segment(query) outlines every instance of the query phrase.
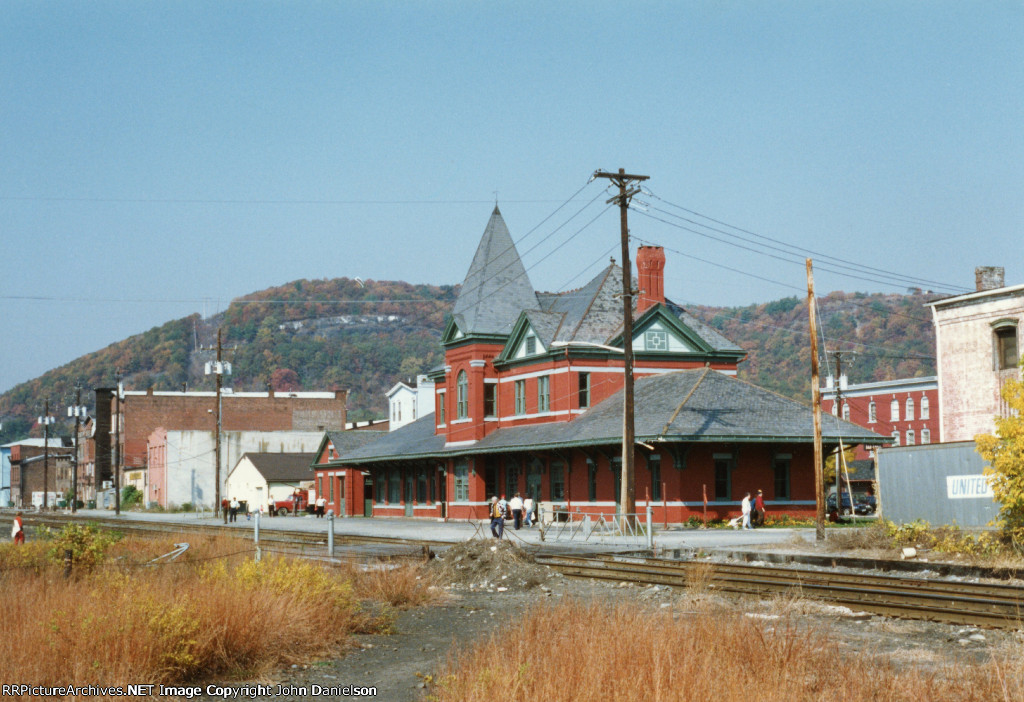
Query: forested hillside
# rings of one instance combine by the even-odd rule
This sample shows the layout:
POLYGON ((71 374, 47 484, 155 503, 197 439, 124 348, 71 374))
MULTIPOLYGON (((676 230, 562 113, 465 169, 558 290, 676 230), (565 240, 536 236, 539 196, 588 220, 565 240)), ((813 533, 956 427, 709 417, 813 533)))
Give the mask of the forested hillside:
MULTIPOLYGON (((173 321, 84 356, 0 395, 0 416, 4 417, 0 443, 40 433, 33 423, 48 398, 59 421, 79 384, 86 404, 93 405, 92 388, 114 385, 118 370, 127 389, 213 389, 212 380, 203 375, 205 361, 213 359, 217 327, 223 331, 224 358, 234 365, 228 385, 237 390, 263 390, 269 385, 278 390, 350 390, 350 420, 385 416, 384 392, 399 380, 410 378, 441 363, 440 335, 459 286, 412 285, 404 282, 339 280, 302 280, 257 292, 233 301, 225 312, 204 320, 197 315, 173 321)), ((834 293, 819 300, 819 318, 828 351, 856 352, 843 361, 852 383, 934 374, 934 336, 924 294, 891 295, 834 293)), ((805 402, 809 399, 810 373, 807 308, 804 299, 789 298, 740 308, 692 307, 688 309, 749 352, 739 374, 751 382, 805 402)), ((68 433, 68 426, 58 424, 57 433, 68 433)))
MULTIPOLYGON (((823 377, 834 370, 832 351, 842 351, 844 373, 855 383, 933 375, 935 371, 935 338, 929 310, 924 305, 937 296, 914 291, 907 294, 872 294, 835 292, 818 299, 819 352, 823 354, 820 373, 823 377)), ((748 357, 740 366, 740 377, 760 386, 804 402, 810 399, 810 371, 809 315, 805 298, 790 297, 767 303, 737 308, 689 307, 691 312, 748 351, 748 357)))

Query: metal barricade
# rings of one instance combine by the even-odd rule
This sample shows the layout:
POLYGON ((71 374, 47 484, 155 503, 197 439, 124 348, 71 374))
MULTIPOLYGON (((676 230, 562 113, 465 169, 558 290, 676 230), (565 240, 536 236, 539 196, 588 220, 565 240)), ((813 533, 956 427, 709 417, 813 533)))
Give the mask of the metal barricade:
POLYGON ((654 545, 653 536, 652 511, 649 505, 643 513, 584 513, 578 509, 574 512, 568 510, 548 509, 541 508, 540 517, 541 539, 545 541, 558 542, 581 542, 614 545, 625 545, 642 546, 652 550, 654 545))

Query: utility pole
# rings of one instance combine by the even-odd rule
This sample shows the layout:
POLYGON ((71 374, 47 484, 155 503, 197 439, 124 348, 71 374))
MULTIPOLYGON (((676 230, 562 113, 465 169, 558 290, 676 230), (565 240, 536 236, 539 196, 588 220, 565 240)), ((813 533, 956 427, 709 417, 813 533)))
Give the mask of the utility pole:
POLYGON ((75 420, 74 449, 74 460, 72 465, 71 492, 71 509, 72 513, 77 513, 77 498, 79 458, 79 435, 81 418, 87 416, 87 408, 81 405, 81 388, 76 386, 76 392, 75 405, 68 408, 68 416, 73 416, 75 420))
POLYGON ((215 462, 215 514, 221 514, 222 509, 221 500, 221 441, 222 419, 222 375, 231 373, 231 363, 222 363, 222 333, 219 327, 217 331, 216 363, 207 363, 205 369, 205 375, 215 374, 216 399, 215 462))
POLYGON ((606 178, 619 187, 619 194, 606 202, 619 204, 620 210, 620 229, 623 275, 623 301, 624 397, 621 482, 620 501, 623 516, 623 524, 632 523, 635 512, 634 449, 634 390, 632 336, 633 320, 632 313, 633 299, 628 223, 628 209, 631 198, 640 191, 639 186, 634 184, 647 180, 650 176, 626 174, 621 167, 616 174, 596 170, 593 178, 606 178))
POLYGON ((44 425, 44 458, 43 471, 44 475, 43 486, 43 506, 44 510, 48 508, 48 488, 49 484, 48 475, 49 454, 48 449, 48 428, 50 424, 54 422, 54 418, 49 415, 49 409, 48 400, 44 400, 44 415, 38 419, 44 425))
POLYGON ((821 542, 825 540, 824 505, 823 492, 824 488, 823 475, 821 423, 821 412, 816 313, 813 278, 813 268, 812 259, 807 258, 806 263, 810 335, 811 343, 812 397, 814 436, 814 464, 816 511, 816 540, 821 542))
POLYGON ((120 371, 118 371, 115 376, 116 385, 115 392, 115 440, 114 453, 113 482, 115 494, 115 514, 120 516, 120 478, 122 454, 120 444, 121 408, 121 402, 122 388, 120 371))

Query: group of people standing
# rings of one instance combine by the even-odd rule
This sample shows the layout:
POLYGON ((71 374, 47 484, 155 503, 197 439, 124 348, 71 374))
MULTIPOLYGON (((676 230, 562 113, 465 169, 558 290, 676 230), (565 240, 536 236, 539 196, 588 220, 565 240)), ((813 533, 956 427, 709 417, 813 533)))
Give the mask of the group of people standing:
POLYGON ((492 534, 495 538, 501 538, 504 532, 504 523, 508 518, 513 520, 514 527, 517 531, 524 525, 528 527, 533 526, 535 502, 529 495, 524 500, 519 492, 510 500, 506 500, 503 494, 500 499, 496 496, 492 496, 490 506, 490 526, 492 534))
POLYGON ((734 529, 739 528, 739 523, 742 522, 742 529, 751 529, 755 526, 759 526, 763 525, 765 516, 765 506, 762 490, 758 490, 756 496, 752 501, 751 493, 747 492, 741 503, 741 515, 729 521, 729 523, 734 529))

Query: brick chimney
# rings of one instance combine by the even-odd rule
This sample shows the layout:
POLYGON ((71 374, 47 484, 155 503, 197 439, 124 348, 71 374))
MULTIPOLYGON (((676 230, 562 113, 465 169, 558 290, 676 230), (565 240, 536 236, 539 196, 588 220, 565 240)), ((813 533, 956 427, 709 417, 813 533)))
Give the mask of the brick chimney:
POLYGON ((1005 272, 1003 267, 987 266, 975 267, 976 292, 981 292, 1004 287, 1004 276, 1005 272))
POLYGON ((659 246, 639 246, 637 253, 638 284, 640 292, 637 303, 637 313, 638 317, 651 307, 665 302, 664 291, 664 269, 666 260, 663 248, 659 246))

